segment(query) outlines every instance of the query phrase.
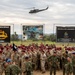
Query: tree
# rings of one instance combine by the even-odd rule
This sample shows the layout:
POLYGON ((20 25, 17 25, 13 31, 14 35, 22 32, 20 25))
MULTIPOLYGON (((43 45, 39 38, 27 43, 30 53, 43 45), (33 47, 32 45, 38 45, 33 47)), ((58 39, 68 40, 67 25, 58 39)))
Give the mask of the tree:
POLYGON ((50 41, 54 42, 55 40, 56 42, 56 35, 52 34, 50 36, 50 41))
POLYGON ((19 39, 18 35, 15 31, 14 34, 11 35, 11 40, 14 41, 18 41, 19 39))
POLYGON ((49 41, 49 37, 50 39, 49 35, 44 35, 43 40, 45 41, 49 41))

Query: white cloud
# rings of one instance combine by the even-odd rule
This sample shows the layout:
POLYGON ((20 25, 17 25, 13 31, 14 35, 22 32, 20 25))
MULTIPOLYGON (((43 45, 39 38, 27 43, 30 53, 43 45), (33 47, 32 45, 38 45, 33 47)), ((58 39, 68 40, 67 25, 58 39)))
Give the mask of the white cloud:
POLYGON ((28 23, 33 24, 38 24, 42 23, 40 24, 45 24, 45 33, 52 33, 53 31, 53 24, 56 23, 68 23, 72 24, 70 23, 75 23, 75 1, 73 0, 51 0, 53 1, 45 0, 1 0, 0 5, 0 22, 3 23, 14 23, 15 27, 15 31, 17 29, 17 32, 20 33, 21 33, 20 26, 20 24, 24 23, 27 24, 27 23, 30 24, 28 23), (34 9, 31 7, 34 7, 38 9, 46 8, 48 4, 49 8, 49 9, 45 11, 37 13, 38 14, 29 14, 28 12, 32 9, 34 9), (19 25, 18 30, 17 27, 15 26, 19 25))

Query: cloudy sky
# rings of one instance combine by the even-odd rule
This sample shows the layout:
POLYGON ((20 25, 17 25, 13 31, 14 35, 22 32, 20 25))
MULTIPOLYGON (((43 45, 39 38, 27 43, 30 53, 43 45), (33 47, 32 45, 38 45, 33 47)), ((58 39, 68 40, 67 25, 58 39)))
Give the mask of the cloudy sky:
MULTIPOLYGON (((49 33, 47 34, 52 33, 53 33, 53 25, 54 26, 55 29, 55 27, 56 26, 59 24, 64 24, 62 25, 67 24, 75 24, 75 0, 0 0, 0 23, 4 24, 8 23, 9 25, 9 23, 14 24, 14 29, 15 27, 14 31, 15 31, 19 34, 21 34, 21 26, 19 25, 24 24, 32 24, 36 25, 40 24, 44 24, 44 33, 49 33), (29 14, 28 12, 34 7, 38 9, 42 9, 47 7, 48 5, 49 7, 49 9, 45 11, 37 13, 38 14, 29 14), (55 25, 55 26, 54 25, 54 23, 55 25)), ((12 34, 13 32, 13 26, 11 24, 12 29, 11 27, 12 32, 11 30, 12 34)))

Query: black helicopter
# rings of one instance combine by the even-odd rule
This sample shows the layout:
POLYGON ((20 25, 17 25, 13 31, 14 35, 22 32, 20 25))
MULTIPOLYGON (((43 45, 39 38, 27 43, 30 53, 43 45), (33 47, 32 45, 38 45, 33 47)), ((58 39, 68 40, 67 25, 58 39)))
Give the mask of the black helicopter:
POLYGON ((49 8, 48 5, 46 9, 39 9, 41 10, 37 9, 34 9, 29 11, 30 14, 38 13, 39 12, 47 10, 49 8))

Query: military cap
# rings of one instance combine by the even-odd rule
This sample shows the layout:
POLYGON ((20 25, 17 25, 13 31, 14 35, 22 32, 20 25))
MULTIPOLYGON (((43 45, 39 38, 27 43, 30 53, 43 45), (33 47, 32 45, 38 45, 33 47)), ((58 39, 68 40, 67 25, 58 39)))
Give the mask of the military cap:
POLYGON ((8 59, 7 57, 6 62, 11 62, 12 61, 9 57, 8 59))

